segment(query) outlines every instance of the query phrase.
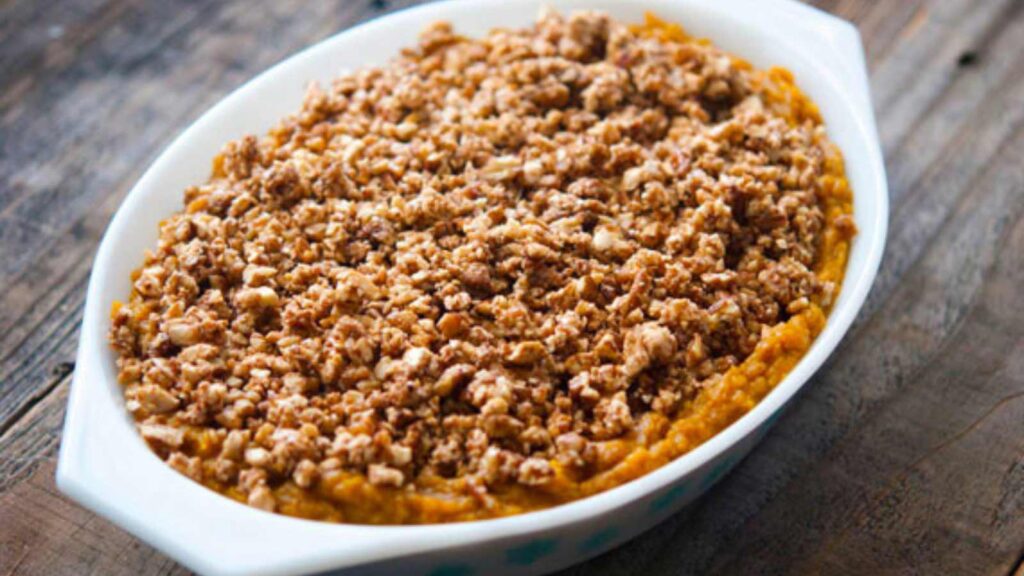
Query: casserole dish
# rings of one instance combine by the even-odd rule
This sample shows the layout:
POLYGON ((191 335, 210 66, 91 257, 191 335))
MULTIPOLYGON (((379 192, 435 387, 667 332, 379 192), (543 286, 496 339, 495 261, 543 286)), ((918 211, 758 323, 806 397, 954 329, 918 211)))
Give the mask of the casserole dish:
POLYGON ((541 3, 522 0, 496 5, 472 0, 427 5, 371 22, 316 45, 256 78, 220 103, 183 133, 150 168, 119 209, 99 248, 90 286, 58 473, 60 489, 199 572, 218 574, 310 573, 337 570, 450 574, 544 572, 592 556, 633 536, 692 500, 730 469, 768 429, 788 401, 834 348, 864 300, 878 265, 884 241, 887 204, 884 173, 874 127, 859 39, 851 26, 815 10, 791 3, 645 1, 626 5, 599 1, 558 3, 559 10, 602 9, 618 20, 637 23, 648 10, 762 67, 777 65, 791 69, 801 87, 819 106, 832 140, 843 150, 849 180, 854 192, 854 217, 860 231, 852 247, 844 287, 822 334, 794 370, 750 413, 694 451, 637 480, 601 494, 547 510, 509 518, 456 524, 381 527, 323 524, 270 515, 244 507, 205 490, 164 466, 134 433, 122 401, 112 354, 106 347, 107 311, 128 289, 124 280, 140 258, 141 247, 153 244, 157 222, 181 207, 177 191, 206 177, 209 159, 224 140, 267 129, 276 119, 295 109, 309 80, 327 81, 341 70, 381 63, 414 41, 415 33, 434 20, 448 20, 463 34, 478 35, 495 26, 523 26, 532 21, 541 3))

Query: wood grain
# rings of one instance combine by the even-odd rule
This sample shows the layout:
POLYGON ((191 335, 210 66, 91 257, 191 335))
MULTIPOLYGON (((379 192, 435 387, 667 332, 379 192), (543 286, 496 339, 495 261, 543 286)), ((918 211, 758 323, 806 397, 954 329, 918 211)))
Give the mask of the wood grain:
MULTIPOLYGON (((819 0, 817 6, 857 23, 867 46, 874 97, 890 180, 892 211, 889 242, 879 279, 858 322, 833 356, 757 450, 701 500, 644 536, 565 574, 879 574, 1024 574, 1024 178, 1024 0, 819 0)), ((115 207, 143 170, 180 129, 245 79, 300 48, 360 21, 402 6, 399 2, 336 0, 312 3, 283 1, 0 0, 0 574, 181 574, 187 572, 149 547, 62 498, 53 487, 53 470, 86 283, 95 247, 115 207)))

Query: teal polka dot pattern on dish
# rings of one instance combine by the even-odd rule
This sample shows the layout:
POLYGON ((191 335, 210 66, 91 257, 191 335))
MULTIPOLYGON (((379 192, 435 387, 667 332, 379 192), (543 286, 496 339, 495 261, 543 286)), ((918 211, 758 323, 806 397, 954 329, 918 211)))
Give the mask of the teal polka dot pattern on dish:
POLYGON ((429 572, 429 576, 471 576, 476 573, 475 569, 469 565, 461 564, 445 564, 447 565, 442 565, 429 572))
POLYGON ((649 511, 654 512, 659 511, 669 507, 688 492, 688 486, 682 483, 673 487, 663 494, 652 500, 649 506, 649 511))
POLYGON ((769 422, 765 421, 767 422, 756 431, 756 437, 755 444, 761 442, 765 438, 772 427, 773 422, 769 422))
POLYGON ((618 527, 610 527, 592 534, 579 544, 579 552, 586 553, 595 552, 601 550, 614 540, 619 533, 618 527))
POLYGON ((510 549, 506 551, 506 559, 509 564, 524 566, 532 564, 539 559, 552 553, 557 548, 557 542, 553 539, 541 539, 532 541, 526 544, 510 549))
POLYGON ((703 491, 709 488, 731 469, 736 462, 736 458, 724 458, 720 463, 716 464, 706 476, 702 480, 700 488, 703 491))

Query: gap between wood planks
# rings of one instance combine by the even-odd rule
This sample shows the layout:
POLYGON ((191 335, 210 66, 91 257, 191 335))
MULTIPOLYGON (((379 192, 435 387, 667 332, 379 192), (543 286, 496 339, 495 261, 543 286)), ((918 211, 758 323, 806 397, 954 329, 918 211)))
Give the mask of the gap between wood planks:
POLYGON ((74 362, 65 361, 59 363, 53 368, 51 380, 39 388, 39 392, 28 399, 26 403, 18 408, 0 428, 0 445, 3 445, 5 439, 6 433, 20 422, 33 408, 46 400, 66 378, 69 382, 75 366, 74 362))
MULTIPOLYGON (((1008 576, 1024 576, 1024 551, 1023 549, 1021 555, 1018 560, 1016 565, 1008 574, 1008 576)), ((1021 547, 1024 548, 1024 546, 1021 547)))
POLYGON ((72 376, 70 372, 64 377, 57 379, 51 388, 13 425, 8 428, 0 438, 0 452, 4 457, 0 462, 0 497, 32 471, 39 462, 56 456, 60 441, 66 406, 66 402, 72 376))

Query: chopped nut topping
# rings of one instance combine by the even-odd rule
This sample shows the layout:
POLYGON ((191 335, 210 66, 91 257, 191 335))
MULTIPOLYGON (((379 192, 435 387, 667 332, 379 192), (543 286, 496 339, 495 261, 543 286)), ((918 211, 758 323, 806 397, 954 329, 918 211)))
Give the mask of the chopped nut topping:
POLYGON ((270 489, 264 483, 257 486, 249 492, 247 501, 249 505, 266 511, 273 512, 276 507, 276 501, 270 489))
POLYGON ((151 384, 139 386, 136 390, 136 399, 143 410, 151 414, 156 414, 169 412, 177 408, 179 401, 171 393, 157 385, 151 384))
MULTIPOLYGON (((817 302, 831 302, 837 287, 814 274, 825 223, 821 181, 831 149, 820 122, 796 118, 773 96, 771 75, 742 65, 711 45, 642 33, 590 11, 564 17, 546 10, 532 29, 495 31, 479 41, 462 38, 441 22, 388 66, 345 74, 327 88, 312 87, 302 108, 261 139, 250 136, 227 145, 216 159, 211 181, 185 190, 186 210, 167 219, 132 285, 131 299, 114 313, 111 335, 126 396, 142 435, 175 468, 202 482, 216 482, 264 510, 288 509, 279 487, 312 491, 354 476, 380 491, 415 491, 424 483, 455 479, 480 502, 503 485, 543 486, 565 475, 587 479, 607 464, 619 439, 633 440, 646 421, 671 421, 693 397, 751 354, 766 331, 817 302)), ((852 235, 853 220, 845 217, 841 227, 852 235)))
POLYGON ((139 428, 141 435, 149 442, 159 447, 176 448, 180 447, 184 441, 184 430, 170 426, 155 424, 141 424, 139 428))
POLYGON ((368 477, 369 481, 372 485, 399 487, 404 483, 404 475, 400 470, 379 464, 371 464, 368 468, 368 477))

